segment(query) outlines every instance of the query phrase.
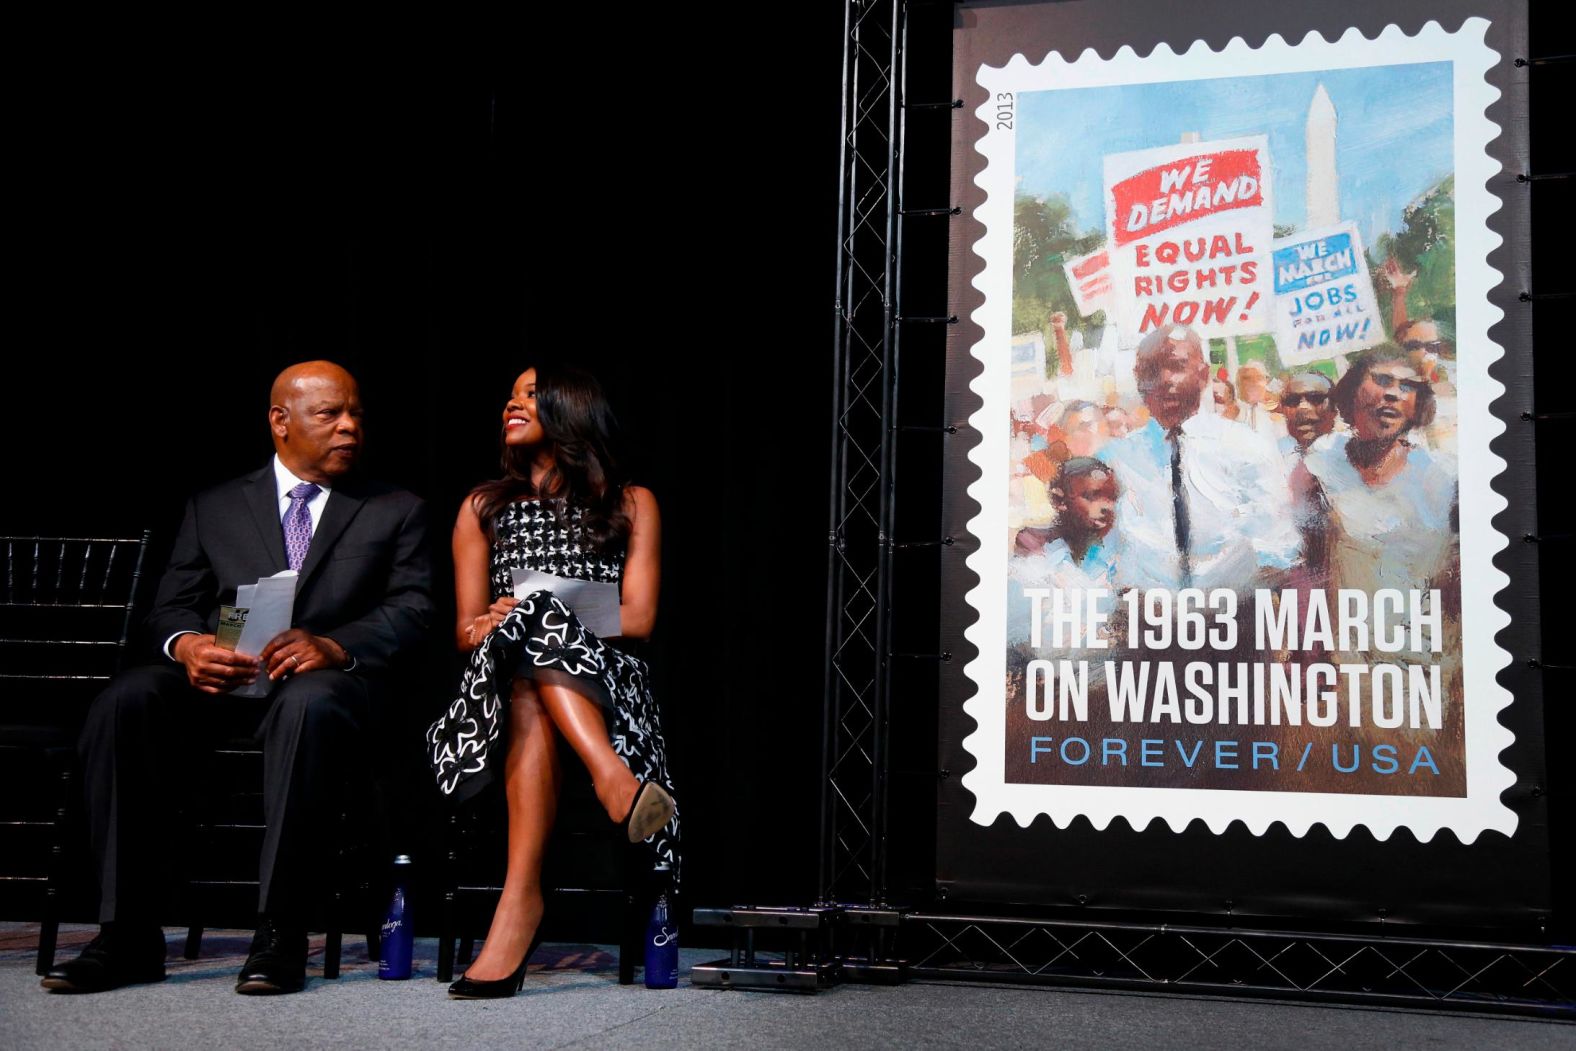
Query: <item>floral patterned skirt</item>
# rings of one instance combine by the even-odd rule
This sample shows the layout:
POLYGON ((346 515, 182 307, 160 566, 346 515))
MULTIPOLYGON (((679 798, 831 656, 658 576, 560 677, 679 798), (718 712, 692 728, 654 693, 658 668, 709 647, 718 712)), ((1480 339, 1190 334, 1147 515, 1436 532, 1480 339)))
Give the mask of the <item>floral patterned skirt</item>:
MULTIPOLYGON (((548 591, 538 591, 524 597, 473 653, 462 677, 457 696, 427 733, 429 757, 440 791, 456 803, 470 798, 501 775, 506 749, 507 711, 513 679, 522 676, 572 689, 603 707, 614 751, 638 778, 659 783, 673 792, 657 705, 649 687, 649 670, 645 662, 610 645, 582 625, 573 611, 548 591)), ((659 861, 667 861, 676 881, 678 873, 678 813, 647 842, 659 861)))

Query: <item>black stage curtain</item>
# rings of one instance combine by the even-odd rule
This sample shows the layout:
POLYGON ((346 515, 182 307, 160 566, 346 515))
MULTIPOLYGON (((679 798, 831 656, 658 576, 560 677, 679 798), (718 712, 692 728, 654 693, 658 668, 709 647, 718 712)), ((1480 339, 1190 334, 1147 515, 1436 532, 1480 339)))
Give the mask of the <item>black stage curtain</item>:
MULTIPOLYGON (((692 903, 808 899, 814 884, 834 261, 841 12, 835 6, 788 20, 769 51, 700 52, 687 23, 659 9, 623 11, 592 40, 574 37, 586 77, 555 80, 537 72, 537 56, 558 51, 568 26, 478 27, 463 37, 409 39, 372 61, 368 46, 186 51, 147 26, 115 42, 57 38, 26 95, 13 164, 12 216, 20 218, 4 422, 8 485, 0 532, 126 533, 149 527, 166 551, 187 494, 265 462, 267 384, 284 364, 321 356, 343 363, 360 378, 368 411, 367 472, 424 494, 433 509, 441 642, 453 620, 447 531, 464 492, 496 472, 499 411, 516 374, 548 356, 584 365, 602 378, 631 438, 637 478, 655 490, 664 516, 665 590, 653 656, 686 823, 686 891, 692 903)), ((406 803, 431 833, 441 806, 421 765, 421 730, 455 683, 443 648, 405 699, 411 785, 406 803)))

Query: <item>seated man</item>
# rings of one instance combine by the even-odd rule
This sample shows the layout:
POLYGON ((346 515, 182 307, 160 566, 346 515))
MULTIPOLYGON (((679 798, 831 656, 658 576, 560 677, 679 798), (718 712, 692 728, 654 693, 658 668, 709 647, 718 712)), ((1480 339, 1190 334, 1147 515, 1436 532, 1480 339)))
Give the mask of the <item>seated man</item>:
POLYGON ((164 978, 165 943, 159 924, 159 862, 176 801, 204 788, 189 782, 182 742, 189 727, 246 717, 263 743, 265 835, 260 862, 260 923, 236 990, 243 993, 289 993, 303 988, 306 952, 305 915, 334 849, 329 839, 348 765, 357 756, 396 653, 423 639, 432 615, 424 503, 409 492, 359 479, 352 473, 363 441, 362 408, 355 378, 335 364, 316 360, 287 368, 274 382, 268 418, 277 455, 263 469, 199 494, 190 501, 149 618, 150 635, 163 649, 162 660, 121 673, 92 704, 80 742, 86 808, 101 890, 101 932, 76 959, 57 966, 42 981, 49 990, 92 992, 164 978), (299 572, 291 627, 252 658, 215 645, 220 604, 233 604, 237 587, 288 569, 299 572), (224 696, 261 676, 273 682, 266 701, 224 696))

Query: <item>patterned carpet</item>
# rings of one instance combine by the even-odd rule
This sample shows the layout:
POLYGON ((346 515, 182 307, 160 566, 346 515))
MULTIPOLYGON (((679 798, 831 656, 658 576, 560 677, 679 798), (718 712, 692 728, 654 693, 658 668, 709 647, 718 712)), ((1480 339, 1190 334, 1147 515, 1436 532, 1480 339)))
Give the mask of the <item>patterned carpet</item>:
MULTIPOLYGON (((236 973, 246 958, 253 932, 244 930, 205 930, 197 960, 187 960, 183 957, 187 932, 180 928, 166 928, 168 981, 178 982, 211 977, 220 972, 236 973)), ((617 959, 613 952, 601 947, 562 944, 541 946, 527 969, 529 973, 560 969, 593 974, 612 974, 616 982, 617 959)), ((0 923, 0 966, 33 961, 37 949, 39 929, 36 923, 0 923)), ((377 960, 368 958, 363 937, 348 933, 342 940, 341 978, 377 978, 377 960)), ((57 960, 69 959, 91 940, 98 928, 85 925, 62 926, 57 940, 57 960)), ((418 939, 415 945, 413 980, 435 978, 437 943, 432 939, 418 939)), ((321 978, 325 937, 320 933, 309 936, 308 978, 321 978)), ((698 956, 716 955, 703 952, 698 956)))
MULTIPOLYGON (((307 990, 291 997, 242 997, 232 991, 251 934, 233 930, 209 932, 197 961, 181 959, 185 931, 169 929, 168 980, 89 996, 46 993, 33 972, 37 925, 0 922, 0 1048, 293 1050, 299 1048, 370 1049, 579 1048, 638 1047, 642 1050, 726 1047, 815 1049, 1055 1047, 1152 1051, 1174 1048, 1334 1049, 1479 1048, 1576 1048, 1576 1027, 1546 1022, 1246 1001, 972 985, 912 984, 895 987, 846 985, 812 996, 701 990, 687 983, 667 992, 617 984, 615 957, 605 947, 562 944, 542 947, 519 997, 501 1001, 450 1001, 435 974, 436 942, 418 939, 414 981, 380 982, 359 936, 346 938, 341 979, 321 979, 322 938, 314 938, 307 990)), ((71 955, 93 935, 93 928, 71 927, 61 932, 62 956, 71 955)), ((685 950, 682 968, 721 955, 713 950, 685 950)))

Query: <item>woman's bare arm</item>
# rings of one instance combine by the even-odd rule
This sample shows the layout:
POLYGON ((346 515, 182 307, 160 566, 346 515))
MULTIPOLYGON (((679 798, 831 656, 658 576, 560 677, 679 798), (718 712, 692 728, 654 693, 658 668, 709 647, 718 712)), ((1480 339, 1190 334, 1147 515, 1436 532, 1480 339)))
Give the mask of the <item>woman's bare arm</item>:
POLYGON ((452 549, 455 572, 456 607, 456 644, 462 650, 474 649, 503 617, 516 600, 510 597, 490 603, 490 545, 481 527, 475 508, 475 498, 473 493, 463 501, 455 523, 452 540, 452 549))
POLYGON ((625 560, 620 613, 622 636, 644 640, 650 636, 656 622, 660 577, 660 519, 655 498, 649 490, 636 486, 628 486, 625 491, 626 509, 632 524, 625 560))

